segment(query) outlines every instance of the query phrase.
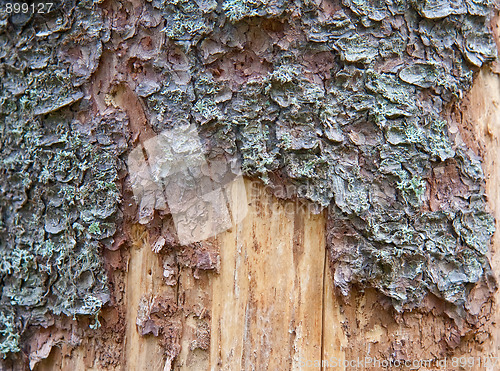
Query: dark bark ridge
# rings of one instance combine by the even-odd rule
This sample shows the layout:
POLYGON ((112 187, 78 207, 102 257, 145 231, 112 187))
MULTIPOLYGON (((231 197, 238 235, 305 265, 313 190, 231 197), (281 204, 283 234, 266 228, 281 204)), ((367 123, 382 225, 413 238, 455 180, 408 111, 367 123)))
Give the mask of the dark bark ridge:
MULTIPOLYGON (((495 285, 487 255, 495 222, 486 209, 483 174, 480 159, 469 149, 445 117, 470 88, 475 70, 496 57, 496 48, 488 25, 493 5, 490 1, 475 0, 445 1, 350 0, 315 3, 308 1, 146 1, 139 10, 128 4, 87 1, 67 1, 48 14, 9 15, 3 12, 0 19, 0 214, 0 272, 1 292, 0 351, 5 354, 19 350, 19 332, 28 325, 49 325, 51 314, 96 315, 108 296, 98 245, 110 246, 120 219, 118 173, 124 166, 122 158, 130 144, 126 114, 118 110, 93 115, 88 85, 104 50, 118 54, 129 75, 128 84, 141 101, 150 125, 157 133, 182 123, 196 123, 210 161, 221 158, 240 160, 244 174, 258 178, 270 185, 278 196, 303 198, 329 210, 329 251, 337 287, 347 296, 351 286, 374 287, 391 299, 396 310, 415 309, 429 292, 447 302, 460 317, 468 312, 467 297, 473 285, 483 283, 493 290, 495 285), (122 22, 110 22, 103 14, 103 8, 124 14, 122 22), (451 173, 455 186, 446 186, 451 173), (293 192, 280 193, 284 185, 293 192)), ((138 220, 154 216, 154 210, 139 210, 138 220)))

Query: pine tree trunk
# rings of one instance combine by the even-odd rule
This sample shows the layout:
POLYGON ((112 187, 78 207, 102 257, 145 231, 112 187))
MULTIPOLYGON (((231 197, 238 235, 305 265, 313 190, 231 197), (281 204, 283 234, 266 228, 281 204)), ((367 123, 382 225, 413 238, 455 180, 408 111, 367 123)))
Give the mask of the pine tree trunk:
MULTIPOLYGON (((189 13, 185 4, 182 15, 162 18, 163 1, 124 0, 84 1, 102 23, 98 31, 99 44, 87 40, 96 26, 89 20, 90 29, 72 24, 71 42, 66 39, 57 59, 69 63, 69 80, 63 83, 75 87, 74 100, 57 102, 58 94, 72 94, 48 89, 54 108, 40 101, 30 117, 42 117, 42 121, 64 112, 98 148, 111 139, 115 166, 119 211, 97 222, 84 224, 91 236, 104 233, 104 221, 112 220, 117 229, 113 235, 98 240, 109 294, 98 312, 66 312, 39 326, 26 319, 31 307, 24 305, 20 352, 10 355, 0 365, 0 369, 71 370, 236 370, 407 369, 398 365, 419 365, 426 369, 500 370, 500 307, 500 293, 487 286, 488 279, 468 287, 465 311, 456 313, 438 294, 429 293, 412 309, 399 310, 380 287, 353 280, 346 296, 335 275, 340 273, 337 258, 352 247, 334 233, 344 221, 331 216, 333 208, 342 206, 334 195, 329 207, 321 208, 321 199, 307 200, 294 194, 277 195, 277 186, 289 184, 281 168, 265 173, 243 166, 244 184, 231 190, 236 203, 246 198, 245 218, 225 231, 202 241, 180 243, 169 208, 140 206, 130 171, 130 151, 155 138, 162 130, 180 123, 176 107, 182 107, 190 92, 166 110, 163 123, 159 117, 161 108, 152 108, 151 93, 168 78, 157 71, 168 65, 171 84, 183 85, 195 72, 188 67, 191 49, 195 48, 203 71, 236 86, 248 84, 251 76, 271 76, 281 61, 264 59, 259 53, 268 43, 292 50, 291 43, 305 36, 290 24, 310 13, 287 13, 284 1, 254 9, 237 1, 220 3, 217 9, 236 25, 223 44, 211 36, 220 21, 212 20, 206 34, 193 26, 189 43, 179 30, 215 11, 208 2, 197 4, 206 10, 189 13), (236 45, 241 32, 248 32, 245 45, 236 45), (100 128, 109 128, 107 140, 99 136, 100 128), (238 17, 239 7, 249 14, 238 17), (79 47, 78 37, 88 41, 79 47)), ((474 74, 473 87, 459 100, 450 100, 440 114, 447 120, 447 130, 452 136, 458 133, 467 147, 482 159, 487 204, 500 229, 500 66, 488 55, 482 68, 470 67, 474 74)), ((347 52, 334 48, 303 62, 311 68, 304 76, 317 84, 320 75, 336 74, 336 64, 350 64, 347 52)), ((218 159, 226 142, 218 139, 221 116, 212 116, 193 104, 191 109, 203 140, 218 159)), ((331 16, 342 9, 352 18, 357 16, 351 1, 312 2, 320 10, 318 18, 331 16)), ((492 272, 500 272, 500 233, 493 234, 488 256, 492 272)), ((39 20, 24 21, 10 18, 2 33, 44 23, 39 20)), ((461 176, 444 169, 444 182, 460 194, 461 176)), ((242 158, 253 156, 251 151, 245 152, 245 139, 252 140, 252 134, 232 141, 242 158)), ((492 21, 495 40, 500 45, 498 14, 492 21)), ((427 186, 426 202, 445 202, 432 196, 433 187, 427 186)), ((366 70, 365 60, 355 60, 351 64, 366 70)), ((219 107, 225 105, 224 91, 217 94, 219 107)), ((356 144, 359 132, 344 133, 356 144)), ((1 82, 15 81, 4 71, 1 82)), ((297 134, 307 138, 315 129, 297 134)), ((67 18, 78 19, 75 9, 67 18)), ((311 34, 301 42, 313 43, 311 34)), ((192 99, 203 100, 198 91, 192 99)), ((269 141, 278 141, 276 131, 269 141)), ((91 165, 99 168, 102 159, 91 165)), ((298 153, 311 150, 303 146, 298 153)), ((419 12, 425 18, 425 8, 419 12)))

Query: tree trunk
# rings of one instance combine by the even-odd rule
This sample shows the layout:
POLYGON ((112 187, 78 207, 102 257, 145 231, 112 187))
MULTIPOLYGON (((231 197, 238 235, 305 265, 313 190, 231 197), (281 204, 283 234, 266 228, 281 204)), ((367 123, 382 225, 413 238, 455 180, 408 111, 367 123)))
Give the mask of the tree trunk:
MULTIPOLYGON (((16 117, 40 120, 42 142, 54 139, 45 131, 58 116, 71 123, 71 129, 58 126, 56 137, 68 130, 88 139, 97 160, 86 162, 77 187, 86 187, 93 167, 106 177, 108 156, 112 157, 115 177, 95 179, 118 185, 117 208, 99 219, 97 210, 89 220, 81 216, 72 220, 86 228, 88 244, 98 243, 103 264, 94 270, 88 288, 75 276, 79 302, 93 295, 103 302, 98 310, 62 309, 54 298, 40 304, 12 304, 10 275, 2 271, 3 302, 18 318, 20 352, 10 352, 0 369, 73 370, 184 370, 408 369, 412 367, 448 370, 495 370, 500 368, 500 308, 496 304, 500 295, 487 271, 500 272, 500 233, 493 234, 488 251, 481 255, 482 275, 460 288, 464 303, 446 297, 445 290, 417 288, 425 293, 421 299, 397 299, 387 285, 352 270, 343 263, 353 247, 353 236, 373 242, 360 212, 350 210, 335 187, 326 203, 319 191, 316 163, 300 177, 292 169, 290 153, 317 157, 327 143, 333 147, 344 141, 360 147, 371 140, 367 122, 376 121, 368 112, 361 120, 333 129, 325 123, 318 140, 316 127, 297 113, 286 137, 281 114, 315 104, 301 91, 342 79, 341 72, 352 68, 379 74, 371 89, 375 99, 384 99, 402 111, 404 104, 375 86, 387 76, 401 76, 399 83, 416 94, 405 99, 431 102, 425 95, 440 99, 452 155, 427 156, 422 174, 425 192, 415 204, 392 177, 390 183, 396 198, 417 217, 438 210, 449 201, 439 196, 445 187, 450 195, 467 191, 470 199, 484 197, 479 189, 485 188, 486 211, 495 217, 497 231, 500 226, 500 69, 493 56, 474 52, 462 61, 475 75, 469 92, 457 84, 455 95, 465 94, 460 101, 441 86, 430 89, 429 80, 416 82, 396 71, 398 64, 426 60, 425 68, 439 62, 408 53, 410 41, 400 57, 357 57, 338 40, 325 42, 323 32, 334 38, 338 19, 349 19, 357 33, 365 25, 383 33, 400 22, 410 28, 411 17, 422 17, 421 25, 455 17, 490 22, 488 18, 469 9, 462 12, 441 4, 433 16, 425 5, 406 8, 401 14, 377 13, 374 2, 361 2, 369 9, 350 1, 323 1, 300 6, 278 1, 253 8, 252 2, 197 3, 195 11, 185 2, 97 0, 68 3, 70 28, 59 32, 71 35, 56 41, 57 57, 48 64, 39 63, 42 72, 58 61, 67 63, 67 81, 47 90, 48 98, 34 88, 28 93, 18 86, 6 55, 2 56, 4 92, 19 98, 31 93, 35 100, 32 108, 17 108, 16 117), (193 103, 188 109, 202 139, 188 137, 193 152, 199 140, 212 170, 220 158, 241 159, 244 181, 237 172, 224 190, 232 225, 209 237, 183 243, 175 206, 168 194, 149 203, 144 188, 158 196, 152 142, 156 147, 159 134, 181 125, 183 105, 189 100, 193 103), (238 100, 255 98, 241 87, 252 86, 254 76, 269 82, 267 93, 280 113, 259 111, 247 126, 259 121, 260 131, 246 133, 243 123, 233 123, 256 108, 241 113, 238 100), (458 163, 458 140, 481 158, 484 177, 465 190, 468 183, 458 170, 448 172, 448 165, 458 163), (295 72, 279 70, 290 57, 306 69, 283 83, 287 90, 281 97, 272 89, 295 72), (269 135, 261 141, 282 148, 271 166, 262 159, 273 151, 259 150, 260 135, 269 135), (218 90, 212 103, 196 86, 208 73, 216 79, 206 85, 218 90), (298 50, 297 39, 315 50, 303 58, 277 53, 270 45, 292 54, 298 50), (173 87, 188 86, 175 103, 159 100, 155 94, 175 94, 173 87), (153 175, 133 170, 131 152, 139 147, 137 170, 144 160, 153 175), (43 321, 32 320, 39 308, 48 308, 43 321), (310 31, 327 18, 330 29, 310 31), (304 176, 308 183, 305 196, 298 193, 304 176), (107 274, 106 288, 100 287, 99 273, 107 274), (110 220, 117 232, 105 235, 110 220), (98 28, 88 17, 91 12, 101 24, 98 28), (234 139, 223 130, 230 126, 234 139), (231 112, 228 101, 239 107, 231 112), (343 272, 348 276, 346 293, 343 272)), ((47 223, 53 183, 58 190, 73 181, 58 181, 58 170, 51 170, 56 178, 40 184, 45 205, 44 240, 57 241, 64 229, 47 223)), ((25 35, 30 26, 42 35, 41 25, 55 26, 56 15, 25 20, 12 14, 0 32, 25 35)), ((6 117, 13 114, 3 108, 5 165, 13 152, 13 126, 6 117)), ((1 228, 14 226, 10 216, 22 209, 3 209, 1 228)), ((319 115, 344 115, 327 109, 343 102, 331 101, 317 109, 319 115)), ((11 169, 2 164, 3 187, 11 186, 11 169)), ((83 196, 77 202, 103 205, 109 201, 83 196)), ((498 16, 492 20, 495 41, 500 45, 498 16)), ((0 201, 15 204, 16 197, 4 190, 0 201)), ((457 231, 460 249, 469 249, 466 236, 457 231)), ((387 114, 387 120, 406 120, 407 114, 387 114)), ((361 173, 372 171, 368 163, 357 159, 361 173)), ((346 93, 349 99, 370 89, 365 87, 346 93)), ((47 153, 56 153, 62 142, 55 139, 47 153)), ((25 58, 20 46, 7 51, 25 58)), ((34 185, 25 196, 35 203, 34 185)), ((79 249, 65 264, 88 251, 79 249)), ((30 46, 53 46, 45 39, 30 46)), ((356 53, 370 53, 370 47, 365 44, 356 53)), ((333 93, 327 86, 318 101, 333 93)), ((389 139, 382 139, 384 146, 398 146, 389 139)), ((5 236, 4 254, 12 254, 5 236)), ((48 285, 46 297, 58 296, 48 285)), ((186 139, 174 134, 174 143, 186 139)), ((33 166, 28 174, 42 173, 33 166)), ((99 191, 96 180, 90 193, 99 191)), ((86 205, 77 208, 84 215, 86 205)), ((335 174, 326 183, 334 183, 335 174)))

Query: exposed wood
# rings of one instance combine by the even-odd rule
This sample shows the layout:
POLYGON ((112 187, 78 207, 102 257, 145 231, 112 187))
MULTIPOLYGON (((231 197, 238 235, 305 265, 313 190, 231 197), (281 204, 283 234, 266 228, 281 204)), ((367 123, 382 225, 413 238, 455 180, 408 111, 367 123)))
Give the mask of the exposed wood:
POLYGON ((249 214, 244 221, 230 232, 221 236, 221 272, 214 279, 212 300, 211 367, 224 370, 247 369, 297 369, 300 359, 320 359, 322 348, 323 279, 325 263, 324 216, 311 214, 299 209, 294 202, 282 203, 266 194, 262 186, 258 186, 254 183, 246 183, 253 185, 249 214))
MULTIPOLYGON (((484 158, 483 169, 486 175, 486 186, 489 206, 496 220, 496 232, 492 240, 492 255, 491 259, 493 268, 498 279, 500 275, 500 155, 500 75, 492 73, 487 69, 483 69, 478 76, 470 93, 470 104, 466 113, 469 117, 475 130, 475 137, 478 138, 483 147, 483 154, 484 158)), ((500 357, 500 304, 500 292, 496 292, 496 301, 497 305, 494 317, 491 322, 493 327, 492 332, 492 337, 485 346, 481 356, 500 357)), ((500 19, 497 18, 497 31, 500 24, 500 19)))
MULTIPOLYGON (((365 293, 354 293, 346 303, 337 296, 325 256, 325 214, 316 215, 303 208, 303 204, 278 200, 268 194, 262 185, 246 180, 247 195, 250 203, 248 214, 243 222, 217 237, 217 243, 220 250, 220 272, 200 272, 197 279, 190 268, 182 268, 175 286, 165 284, 164 271, 158 256, 152 251, 147 233, 136 225, 131 228, 127 264, 122 277, 117 278, 123 285, 125 341, 118 345, 106 344, 107 339, 97 336, 72 350, 55 347, 48 358, 37 365, 37 370, 59 369, 64 370, 168 370, 172 368, 183 370, 276 370, 297 369, 307 360, 350 360, 365 356, 378 357, 392 353, 401 354, 408 359, 439 357, 440 343, 449 335, 446 322, 432 314, 410 313, 394 318, 392 313, 385 312, 380 295, 368 289, 365 293), (187 315, 175 317, 181 329, 179 355, 173 360, 167 355, 160 339, 150 334, 141 337, 137 325, 138 310, 142 304, 173 296, 187 315), (119 348, 119 363, 105 366, 96 356, 96 349, 119 348), (200 335, 200 320, 209 318, 210 348, 206 350, 196 344, 204 335, 200 335)), ((469 125, 482 151, 490 207, 496 218, 497 232, 500 226, 500 77, 484 68, 478 76, 464 108, 464 125, 469 125)), ((496 305, 494 317, 484 324, 484 330, 464 341, 455 354, 447 354, 449 360, 452 356, 500 357, 500 306, 496 305)), ((496 232, 493 242, 492 265, 496 273, 500 274, 500 233, 496 232)), ((449 361, 447 369, 456 370, 449 361)), ((500 302, 500 292, 496 293, 496 301, 500 302)), ((469 367, 474 370, 487 368, 469 367)))

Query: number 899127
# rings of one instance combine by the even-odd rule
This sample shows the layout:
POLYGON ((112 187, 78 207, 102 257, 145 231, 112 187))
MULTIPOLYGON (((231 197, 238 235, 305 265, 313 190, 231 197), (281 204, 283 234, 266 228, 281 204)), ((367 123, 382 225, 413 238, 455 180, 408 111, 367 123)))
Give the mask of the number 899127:
POLYGON ((0 12, 4 12, 9 15, 18 14, 29 14, 27 13, 36 14, 44 14, 48 13, 53 9, 54 3, 50 2, 17 2, 14 1, 10 2, 6 2, 1 5, 0 12))

